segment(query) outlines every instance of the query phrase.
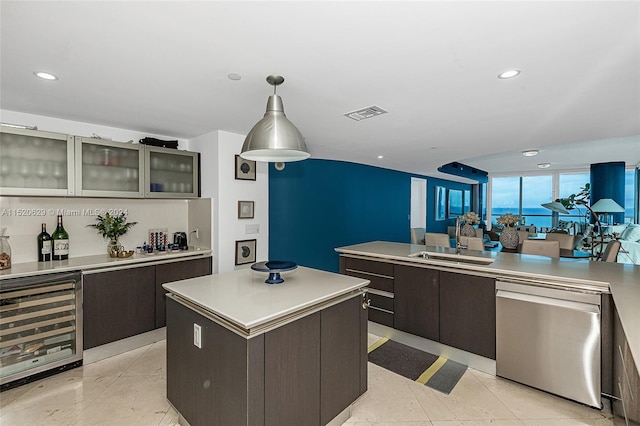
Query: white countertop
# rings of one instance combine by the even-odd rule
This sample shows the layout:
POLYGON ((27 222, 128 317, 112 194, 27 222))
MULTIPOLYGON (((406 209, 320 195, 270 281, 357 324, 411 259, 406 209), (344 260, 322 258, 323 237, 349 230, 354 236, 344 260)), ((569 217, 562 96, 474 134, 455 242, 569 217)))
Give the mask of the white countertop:
POLYGON ((591 261, 583 259, 555 258, 486 251, 463 250, 463 258, 492 258, 494 262, 487 265, 469 264, 416 257, 409 257, 410 254, 426 251, 448 254, 456 254, 453 248, 440 248, 402 243, 377 241, 336 248, 339 253, 372 257, 394 261, 408 262, 436 267, 443 267, 469 273, 478 272, 501 278, 526 278, 535 280, 552 281, 568 287, 587 289, 611 293, 636 365, 640 367, 640 266, 636 265, 591 261))
POLYGON ((161 254, 148 255, 144 254, 135 254, 128 258, 111 258, 108 254, 77 257, 62 261, 36 262, 29 262, 13 264, 10 269, 0 270, 0 280, 12 278, 16 278, 62 272, 81 270, 85 272, 96 269, 124 267, 152 262, 157 263, 176 261, 185 258, 197 256, 210 256, 213 250, 207 249, 192 249, 187 251, 168 252, 161 254))
POLYGON ((191 302, 209 312, 230 322, 248 332, 253 329, 315 306, 342 295, 348 294, 368 285, 369 281, 362 279, 299 266, 296 270, 280 274, 285 281, 280 284, 266 284, 267 273, 257 272, 248 268, 221 274, 206 276, 164 284, 166 290, 191 302))

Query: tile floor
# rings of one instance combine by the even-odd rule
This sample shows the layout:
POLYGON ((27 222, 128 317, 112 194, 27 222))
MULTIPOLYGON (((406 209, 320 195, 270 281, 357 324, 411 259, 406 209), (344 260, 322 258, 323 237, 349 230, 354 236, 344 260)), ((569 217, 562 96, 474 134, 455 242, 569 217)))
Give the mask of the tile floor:
MULTIPOLYGON (((351 418, 346 422, 345 426, 472 426, 481 425, 510 426, 564 426, 587 425, 593 426, 624 425, 623 421, 615 419, 605 411, 599 411, 472 369, 468 370, 450 395, 446 395, 387 371, 369 363, 369 389, 353 406, 351 418)), ((0 426, 43 425, 63 425, 156 426, 177 425, 178 416, 166 400, 165 381, 165 340, 158 342, 29 384, 0 393, 0 426)), ((376 340, 376 336, 370 336, 371 342, 376 340)))

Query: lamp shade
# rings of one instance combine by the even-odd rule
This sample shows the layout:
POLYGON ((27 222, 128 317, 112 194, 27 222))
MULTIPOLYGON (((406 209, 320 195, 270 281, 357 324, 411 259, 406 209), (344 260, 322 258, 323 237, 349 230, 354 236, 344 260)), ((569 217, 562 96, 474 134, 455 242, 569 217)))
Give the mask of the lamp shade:
POLYGON ((592 210, 597 213, 620 213, 625 211, 625 209, 613 200, 609 198, 601 199, 591 206, 592 210))
POLYGON ((570 213, 564 206, 561 202, 557 201, 553 201, 555 202, 545 203, 541 204, 541 206, 546 208, 552 211, 557 213, 568 214, 570 213))
MULTIPOLYGON (((281 97, 274 93, 268 100, 265 114, 261 120, 255 124, 246 137, 240 155, 241 157, 248 160, 268 162, 290 162, 303 160, 310 157, 304 138, 299 130, 286 117, 281 97)), ((280 76, 268 76, 266 81, 275 87, 283 82, 284 78, 280 76)))

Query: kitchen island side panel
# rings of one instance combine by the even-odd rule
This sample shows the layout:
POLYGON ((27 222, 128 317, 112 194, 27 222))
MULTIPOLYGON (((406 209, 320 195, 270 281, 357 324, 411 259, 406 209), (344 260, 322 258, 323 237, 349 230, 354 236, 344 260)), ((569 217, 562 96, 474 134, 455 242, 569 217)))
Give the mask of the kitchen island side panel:
POLYGON ((280 327, 265 334, 265 374, 264 378, 265 388, 265 426, 319 426, 321 401, 320 396, 320 323, 321 313, 317 312, 280 327))
POLYGON ((264 351, 264 335, 247 340, 171 299, 167 299, 167 398, 191 426, 239 425, 262 426, 264 413, 264 351), (201 348, 194 346, 194 323, 201 327, 201 348))

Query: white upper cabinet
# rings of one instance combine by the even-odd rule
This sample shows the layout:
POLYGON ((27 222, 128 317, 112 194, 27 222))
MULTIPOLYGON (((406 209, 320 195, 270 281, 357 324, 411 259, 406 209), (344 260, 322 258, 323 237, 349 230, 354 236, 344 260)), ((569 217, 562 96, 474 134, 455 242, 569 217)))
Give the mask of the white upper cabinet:
POLYGON ((83 137, 75 137, 76 163, 76 196, 143 198, 144 178, 143 168, 144 164, 144 145, 130 144, 83 137))
POLYGON ((199 153, 137 144, 119 142, 55 133, 2 126, 0 130, 0 195, 33 196, 71 196, 125 198, 199 198, 199 153))
POLYGON ((0 131, 0 195, 26 195, 69 196, 74 195, 74 145, 73 136, 56 133, 33 130, 20 129, 1 126, 0 131))
POLYGON ((199 154, 195 152, 183 151, 173 149, 145 146, 145 197, 150 198, 197 198, 199 194, 199 154))

